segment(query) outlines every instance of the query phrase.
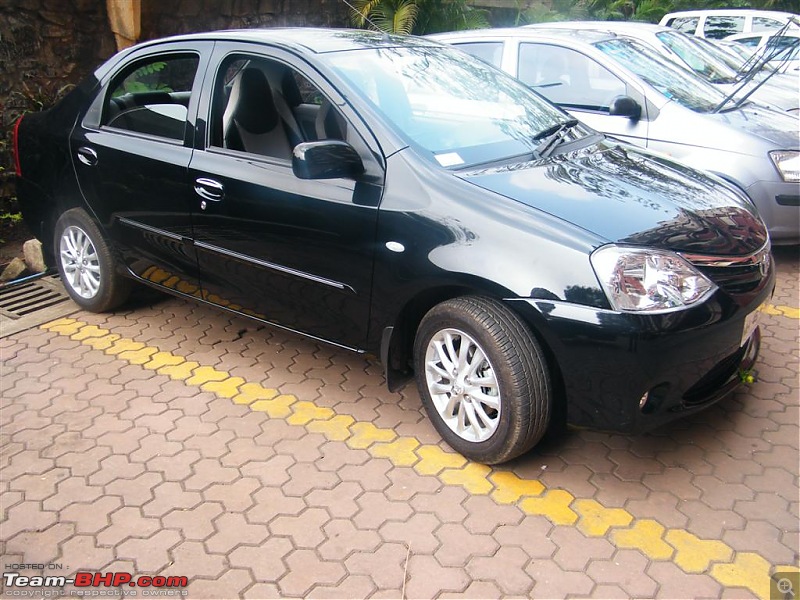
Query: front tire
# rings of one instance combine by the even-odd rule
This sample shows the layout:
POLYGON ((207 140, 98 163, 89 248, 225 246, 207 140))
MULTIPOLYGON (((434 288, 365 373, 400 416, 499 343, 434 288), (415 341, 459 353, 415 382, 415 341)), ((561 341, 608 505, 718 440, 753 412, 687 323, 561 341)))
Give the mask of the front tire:
POLYGON ((96 225, 88 214, 82 208, 73 208, 63 213, 56 223, 54 245, 57 266, 62 280, 69 295, 81 308, 94 312, 102 312, 112 310, 122 304, 129 296, 132 282, 118 273, 116 261, 107 243, 96 225))
POLYGON ((533 447, 546 432, 550 417, 552 398, 549 374, 543 352, 535 338, 519 317, 498 301, 481 297, 463 297, 446 301, 436 306, 425 315, 417 332, 414 351, 416 377, 423 404, 436 429, 450 446, 469 459, 486 464, 497 464, 513 459, 533 447))

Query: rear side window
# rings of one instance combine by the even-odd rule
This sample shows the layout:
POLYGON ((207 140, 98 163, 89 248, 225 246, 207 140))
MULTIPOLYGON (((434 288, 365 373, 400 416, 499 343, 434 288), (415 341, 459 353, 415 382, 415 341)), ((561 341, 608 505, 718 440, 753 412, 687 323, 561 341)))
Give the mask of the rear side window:
POLYGON ((503 42, 476 42, 472 43, 465 43, 453 44, 459 49, 472 55, 497 68, 500 68, 502 60, 503 46, 503 42))
POLYGON ((626 85, 610 71, 592 59, 578 52, 566 48, 544 44, 522 43, 519 50, 519 67, 518 78, 524 83, 556 104, 568 107, 607 112, 613 99, 626 93, 626 85))
POLYGON ((674 19, 670 25, 673 28, 688 34, 693 34, 696 32, 699 20, 699 17, 683 17, 674 19))
POLYGON ((704 30, 704 37, 712 39, 721 39, 730 35, 742 32, 744 28, 745 16, 708 16, 705 21, 704 30))
POLYGON ((185 136, 189 101, 199 62, 198 55, 168 55, 148 58, 129 67, 112 81, 103 108, 102 125, 128 131, 176 140, 183 141, 185 136))
POLYGON ((781 28, 784 24, 779 21, 774 19, 763 17, 753 17, 752 22, 752 32, 763 32, 776 30, 781 28))

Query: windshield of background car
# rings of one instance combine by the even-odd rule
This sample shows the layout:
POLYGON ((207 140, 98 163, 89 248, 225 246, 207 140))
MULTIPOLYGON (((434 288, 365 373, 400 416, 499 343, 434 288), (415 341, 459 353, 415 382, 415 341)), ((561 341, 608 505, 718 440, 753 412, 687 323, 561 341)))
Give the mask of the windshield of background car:
POLYGON ((704 113, 713 111, 726 97, 722 93, 709 84, 689 75, 678 67, 671 66, 645 46, 628 39, 612 39, 593 44, 601 51, 637 75, 666 97, 696 112, 704 113))
POLYGON ((735 83, 737 72, 707 53, 698 45, 693 43, 691 39, 678 33, 668 32, 660 32, 655 35, 685 63, 695 72, 701 75, 703 79, 715 83, 735 83))
POLYGON ((445 47, 404 46, 361 49, 328 54, 324 58, 337 74, 350 83, 364 99, 375 107, 393 127, 424 151, 429 152, 442 167, 456 167, 497 161, 533 152, 539 144, 534 138, 539 133, 569 119, 568 115, 509 76, 458 50, 445 47))

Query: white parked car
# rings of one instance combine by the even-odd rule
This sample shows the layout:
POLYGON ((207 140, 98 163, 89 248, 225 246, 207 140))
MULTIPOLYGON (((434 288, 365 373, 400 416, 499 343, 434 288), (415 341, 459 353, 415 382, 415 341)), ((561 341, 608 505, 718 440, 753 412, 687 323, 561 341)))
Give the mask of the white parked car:
POLYGON ((743 9, 709 9, 705 10, 681 11, 669 13, 663 17, 659 24, 701 37, 716 39, 721 39, 737 33, 764 32, 773 32, 780 29, 794 18, 796 20, 789 26, 800 30, 800 16, 786 12, 743 9))

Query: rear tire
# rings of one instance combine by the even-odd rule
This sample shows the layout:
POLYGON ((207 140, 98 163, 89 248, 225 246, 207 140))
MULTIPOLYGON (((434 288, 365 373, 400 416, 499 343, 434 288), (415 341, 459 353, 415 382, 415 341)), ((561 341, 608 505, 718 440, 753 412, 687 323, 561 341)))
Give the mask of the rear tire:
POLYGON ((422 320, 415 339, 414 358, 417 381, 423 404, 436 429, 450 446, 469 459, 486 464, 498 464, 512 459, 526 452, 542 438, 549 424, 552 401, 550 378, 544 354, 535 338, 519 317, 498 301, 481 297, 463 297, 446 301, 432 308, 422 320))
POLYGON ((65 287, 72 299, 83 309, 94 312, 102 312, 112 310, 122 304, 129 297, 132 282, 118 273, 116 260, 99 229, 88 214, 82 208, 73 208, 63 213, 56 223, 54 241, 54 251, 59 272, 65 287))

